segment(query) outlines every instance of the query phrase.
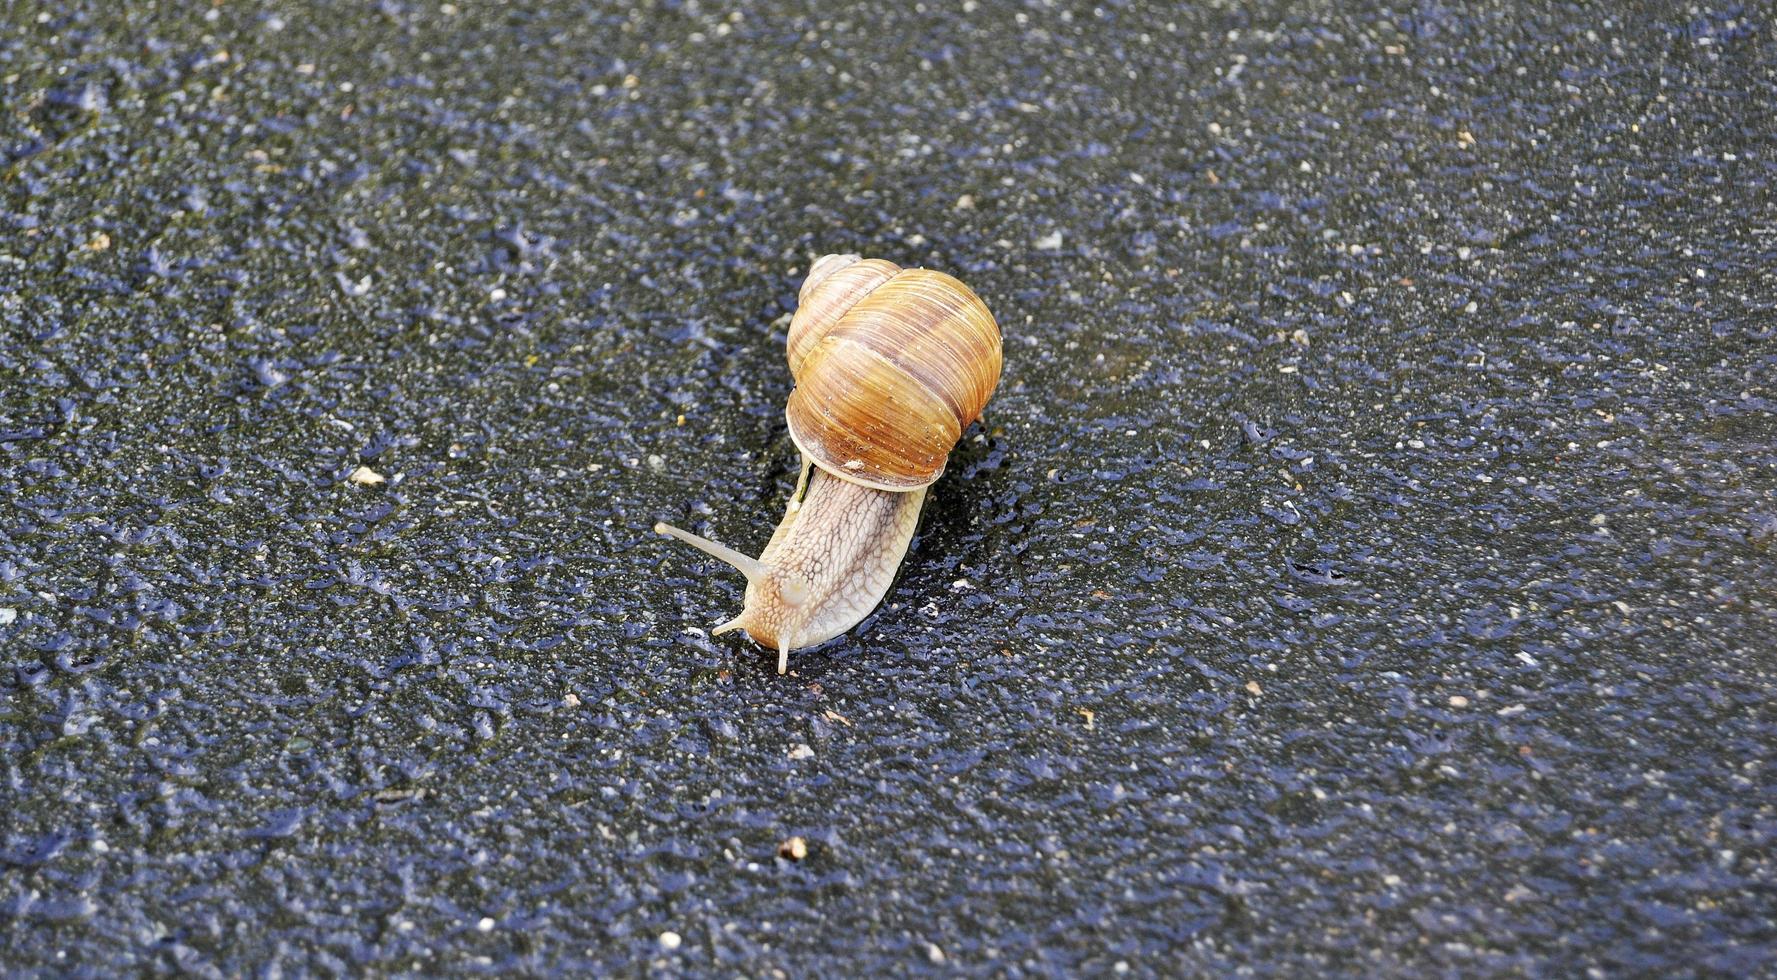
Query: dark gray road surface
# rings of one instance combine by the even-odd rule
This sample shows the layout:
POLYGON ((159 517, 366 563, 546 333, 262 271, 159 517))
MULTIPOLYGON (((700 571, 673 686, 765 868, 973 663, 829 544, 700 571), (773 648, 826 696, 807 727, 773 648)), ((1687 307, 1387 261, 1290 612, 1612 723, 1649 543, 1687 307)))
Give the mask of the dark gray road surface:
POLYGON ((8 4, 0 36, 0 956, 22 974, 626 971, 1061 975, 1165 972, 1747 975, 1774 956, 1777 582, 1777 40, 1768 6, 1705 4, 935 4, 834 5, 142 2, 8 4), (793 479, 781 337, 810 257, 840 249, 952 270, 987 297, 1008 337, 1004 387, 937 487, 916 549, 880 615, 775 677, 771 656, 702 632, 739 608, 739 578, 648 531, 664 518, 758 549, 793 479), (775 856, 793 834, 809 841, 800 863, 775 856))

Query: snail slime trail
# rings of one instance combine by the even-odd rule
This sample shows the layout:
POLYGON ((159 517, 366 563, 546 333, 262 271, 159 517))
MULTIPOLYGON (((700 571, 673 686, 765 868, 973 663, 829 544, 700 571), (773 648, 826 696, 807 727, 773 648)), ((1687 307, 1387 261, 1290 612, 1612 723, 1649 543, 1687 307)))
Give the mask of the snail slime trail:
POLYGON ((758 644, 778 652, 778 674, 787 672, 789 651, 817 644, 849 631, 876 607, 886 593, 910 543, 928 487, 942 475, 948 455, 969 423, 980 417, 1000 378, 1001 331, 983 302, 959 280, 935 270, 901 268, 888 261, 829 254, 815 261, 800 290, 787 341, 788 363, 796 384, 785 409, 789 432, 802 457, 800 478, 780 523, 759 559, 662 522, 655 528, 733 566, 748 579, 742 613, 712 630, 715 635, 740 628, 758 644))

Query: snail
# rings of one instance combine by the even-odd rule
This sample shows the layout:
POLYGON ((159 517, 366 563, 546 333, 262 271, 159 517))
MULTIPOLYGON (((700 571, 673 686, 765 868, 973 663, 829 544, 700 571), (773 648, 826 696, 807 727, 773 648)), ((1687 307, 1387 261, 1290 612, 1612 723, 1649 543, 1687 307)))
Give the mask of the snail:
POLYGON ((944 472, 947 456, 968 425, 979 418, 1000 377, 1001 333, 986 305, 960 281, 944 273, 849 255, 828 255, 816 260, 800 289, 787 340, 788 363, 796 383, 785 410, 790 437, 801 454, 801 473, 782 520, 758 559, 663 522, 654 531, 685 542, 739 570, 748 579, 742 613, 712 630, 712 636, 742 628, 758 645, 778 651, 777 673, 786 673, 789 652, 842 635, 863 620, 885 596, 914 533, 927 489, 944 472))

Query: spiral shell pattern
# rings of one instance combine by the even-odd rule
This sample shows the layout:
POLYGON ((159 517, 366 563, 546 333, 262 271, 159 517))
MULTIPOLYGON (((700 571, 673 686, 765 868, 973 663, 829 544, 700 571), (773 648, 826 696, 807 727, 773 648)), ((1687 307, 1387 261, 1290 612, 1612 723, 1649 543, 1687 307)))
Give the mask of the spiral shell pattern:
POLYGON ((1000 330, 984 303, 960 281, 940 271, 901 268, 883 260, 827 255, 815 263, 799 295, 799 306, 789 329, 787 352, 796 385, 785 411, 792 439, 805 455, 824 470, 855 484, 899 492, 929 485, 942 474, 949 453, 968 424, 978 417, 997 385, 1002 363, 1000 330))

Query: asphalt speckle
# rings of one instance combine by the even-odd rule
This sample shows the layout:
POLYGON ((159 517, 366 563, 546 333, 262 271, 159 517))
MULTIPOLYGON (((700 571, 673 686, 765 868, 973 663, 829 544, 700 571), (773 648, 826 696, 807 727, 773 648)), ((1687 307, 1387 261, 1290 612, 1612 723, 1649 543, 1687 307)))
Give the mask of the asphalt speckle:
POLYGON ((1770 707, 1777 664, 1777 201, 1777 40, 1760 5, 1148 5, 434 4, 30 3, 0 13, 0 922, 9 967, 26 974, 524 972, 818 974, 1502 973, 1751 975, 1776 953, 1770 707), (1005 381, 935 489, 912 554, 879 614, 775 676, 772 656, 706 630, 741 606, 739 578, 649 532, 664 519, 757 552, 797 475, 784 424, 783 330, 810 259, 844 250, 951 271, 985 298, 1006 334, 1005 381))

